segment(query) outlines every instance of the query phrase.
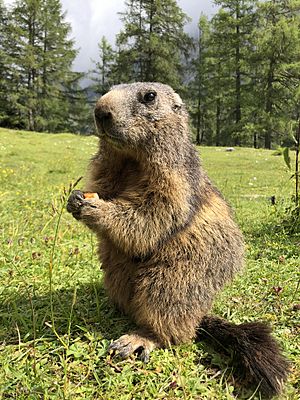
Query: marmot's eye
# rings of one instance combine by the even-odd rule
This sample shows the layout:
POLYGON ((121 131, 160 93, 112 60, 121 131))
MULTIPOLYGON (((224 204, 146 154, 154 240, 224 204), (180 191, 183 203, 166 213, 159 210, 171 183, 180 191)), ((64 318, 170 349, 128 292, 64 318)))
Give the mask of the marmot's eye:
POLYGON ((148 92, 144 95, 143 100, 145 103, 149 103, 153 101, 154 101, 154 100, 156 97, 156 92, 151 91, 149 92, 148 92))

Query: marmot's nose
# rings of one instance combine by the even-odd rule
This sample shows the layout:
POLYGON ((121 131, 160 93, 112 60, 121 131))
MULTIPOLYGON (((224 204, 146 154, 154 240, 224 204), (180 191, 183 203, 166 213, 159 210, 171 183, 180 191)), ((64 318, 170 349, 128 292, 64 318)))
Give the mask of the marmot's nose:
POLYGON ((107 108, 106 107, 96 106, 94 113, 95 113, 95 120, 101 124, 109 122, 112 120, 112 115, 111 111, 107 108))

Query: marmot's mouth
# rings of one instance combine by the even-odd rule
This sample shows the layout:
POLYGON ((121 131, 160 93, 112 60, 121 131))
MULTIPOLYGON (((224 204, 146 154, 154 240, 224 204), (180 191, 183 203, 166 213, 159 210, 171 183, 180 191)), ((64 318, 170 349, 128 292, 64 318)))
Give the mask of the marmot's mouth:
POLYGON ((117 126, 113 123, 112 118, 107 118, 106 116, 101 118, 100 117, 95 115, 95 120, 98 133, 98 136, 109 140, 109 142, 117 144, 125 144, 127 141, 124 134, 122 129, 118 129, 118 126, 117 126))
POLYGON ((120 141, 122 140, 120 136, 115 133, 110 131, 111 132, 105 131, 105 136, 106 136, 113 140, 120 141))
POLYGON ((126 143, 126 141, 123 134, 122 133, 115 130, 109 129, 111 130, 102 130, 102 136, 112 143, 120 145, 126 143))
POLYGON ((102 121, 101 122, 96 120, 96 124, 97 130, 100 136, 108 137, 114 140, 119 140, 119 136, 111 129, 111 123, 109 127, 102 121))

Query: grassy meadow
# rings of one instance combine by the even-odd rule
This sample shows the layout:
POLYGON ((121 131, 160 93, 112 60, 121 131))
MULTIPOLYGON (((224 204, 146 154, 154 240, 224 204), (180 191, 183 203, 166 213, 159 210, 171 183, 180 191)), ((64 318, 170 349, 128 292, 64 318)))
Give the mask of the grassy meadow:
MULTIPOLYGON (((65 202, 71 187, 85 172, 90 156, 96 151, 97 138, 65 134, 42 134, 0 129, 0 241, 0 399, 120 399, 193 399, 204 400, 244 398, 258 399, 259 395, 244 391, 235 384, 224 360, 201 344, 190 344, 154 351, 148 365, 133 359, 121 361, 111 358, 106 352, 108 344, 130 328, 130 322, 110 305, 101 284, 101 273, 96 255, 96 242, 92 234, 65 211, 65 202)), ((281 157, 273 156, 272 151, 240 148, 228 153, 224 148, 200 147, 201 159, 210 176, 234 208, 237 220, 245 235, 247 246, 247 265, 244 273, 240 276, 218 296, 213 310, 216 314, 236 323, 257 320, 268 320, 291 362, 291 374, 282 399, 296 400, 300 399, 300 328, 299 293, 300 237, 288 235, 282 222, 282 215, 292 193, 292 181, 281 157), (276 196, 276 206, 271 206, 270 196, 276 196)), ((83 181, 76 186, 82 188, 83 181)))

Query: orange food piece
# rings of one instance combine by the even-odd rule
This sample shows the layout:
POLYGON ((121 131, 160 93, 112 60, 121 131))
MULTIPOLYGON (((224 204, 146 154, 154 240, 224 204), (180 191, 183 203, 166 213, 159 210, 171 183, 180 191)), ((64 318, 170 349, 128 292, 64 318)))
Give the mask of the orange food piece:
POLYGON ((84 198, 87 199, 99 199, 99 197, 97 193, 93 193, 87 192, 88 193, 84 193, 84 198))

